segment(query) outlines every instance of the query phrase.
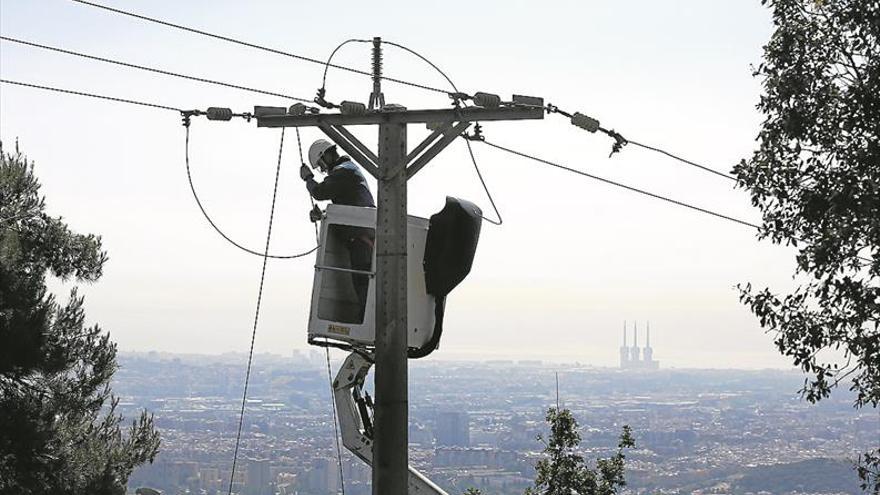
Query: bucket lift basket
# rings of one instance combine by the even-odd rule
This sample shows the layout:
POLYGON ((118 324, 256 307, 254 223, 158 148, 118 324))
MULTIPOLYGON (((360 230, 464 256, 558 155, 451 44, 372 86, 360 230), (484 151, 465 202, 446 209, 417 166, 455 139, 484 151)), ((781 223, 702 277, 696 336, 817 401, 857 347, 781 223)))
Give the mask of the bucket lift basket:
MULTIPOLYGON (((375 345, 375 309, 376 305, 375 252, 371 243, 375 237, 376 209, 330 204, 321 222, 320 247, 317 251, 308 328, 309 344, 347 349, 372 349, 375 345), (371 263, 369 267, 353 267, 352 249, 364 249, 369 245, 371 263), (366 293, 364 302, 358 292, 365 284, 366 293), (352 248, 356 243, 362 243, 358 248, 352 248)), ((480 209, 470 202, 448 197, 445 209, 428 219, 408 216, 407 247, 408 346, 410 358, 424 357, 437 348, 441 332, 446 296, 471 270, 482 219, 480 209)))

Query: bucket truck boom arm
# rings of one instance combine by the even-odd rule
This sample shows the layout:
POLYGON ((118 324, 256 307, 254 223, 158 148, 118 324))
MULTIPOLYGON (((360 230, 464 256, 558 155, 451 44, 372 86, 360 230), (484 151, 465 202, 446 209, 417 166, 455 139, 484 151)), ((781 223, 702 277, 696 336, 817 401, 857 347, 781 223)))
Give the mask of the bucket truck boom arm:
MULTIPOLYGON (((333 383, 333 391, 342 438, 344 446, 363 461, 372 466, 373 451, 372 422, 370 415, 371 405, 363 392, 364 381, 373 363, 373 357, 371 353, 360 351, 353 351, 346 358, 333 383)), ((449 495, 414 468, 409 465, 408 490, 409 495, 449 495)))

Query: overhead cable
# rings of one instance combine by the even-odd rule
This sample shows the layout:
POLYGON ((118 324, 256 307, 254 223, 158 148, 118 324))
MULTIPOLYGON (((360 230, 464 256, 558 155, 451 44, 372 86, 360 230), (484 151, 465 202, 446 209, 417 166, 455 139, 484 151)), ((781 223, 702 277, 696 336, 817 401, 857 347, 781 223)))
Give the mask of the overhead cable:
MULTIPOLYGON (((299 127, 295 127, 301 167, 306 166, 303 150, 301 136, 299 127)), ((316 243, 320 243, 320 237, 319 235, 317 219, 313 219, 310 217, 314 225, 316 243)), ((308 196, 311 206, 311 212, 315 211, 316 204, 314 199, 309 192, 308 196)))
MULTIPOLYGON (((342 460, 342 450, 341 452, 339 429, 337 423, 337 410, 335 400, 335 393, 332 376, 329 350, 330 346, 325 346, 327 369, 327 374, 330 387, 330 401, 332 406, 334 433, 334 437, 336 448, 336 452, 339 478, 341 487, 341 495, 345 495, 345 483, 342 460)), ((325 343, 329 341, 325 338, 325 343)))
POLYGON ((335 49, 331 53, 324 65, 321 88, 324 88, 326 85, 326 81, 328 70, 331 65, 333 58, 340 49, 347 44, 352 43, 370 43, 370 40, 360 39, 347 39, 335 47, 335 49))
POLYGON ((726 179, 736 181, 735 177, 729 174, 721 172, 712 168, 683 158, 662 149, 643 144, 626 138, 612 129, 603 128, 598 120, 579 112, 571 113, 567 112, 552 104, 548 104, 544 107, 547 113, 557 113, 569 118, 572 125, 579 127, 593 133, 600 131, 613 138, 615 142, 610 156, 619 151, 626 145, 631 144, 652 151, 662 154, 681 162, 726 179))
POLYGON ((503 219, 495 203, 492 195, 489 190, 483 177, 474 155, 470 141, 466 139, 465 142, 473 165, 477 173, 479 179, 486 193, 492 207, 498 219, 497 221, 481 215, 483 219, 497 226, 503 225, 503 219))
POLYGON ((312 100, 279 93, 205 78, 178 73, 156 68, 131 63, 87 54, 83 53, 5 36, 0 36, 0 40, 11 42, 33 47, 106 63, 174 77, 236 89, 303 102, 310 102, 312 100))
POLYGON ((88 97, 123 103, 168 110, 180 113, 182 109, 159 104, 134 100, 78 91, 61 88, 45 86, 23 82, 4 79, 0 79, 0 83, 10 84, 61 93, 88 97))
POLYGON ((632 140, 627 140, 628 143, 642 148, 662 154, 681 162, 703 170, 710 173, 735 182, 737 179, 733 176, 706 166, 678 156, 662 149, 643 144, 632 140))
POLYGON ((228 488, 228 495, 232 495, 233 482, 235 477, 237 458, 239 449, 247 396, 249 381, 252 365, 254 347, 260 312, 266 270, 273 223, 282 158, 285 131, 282 127, 273 192, 263 258, 258 294, 257 298, 246 373, 240 411, 240 415, 228 488))
MULTIPOLYGON (((177 29, 252 48, 316 64, 325 65, 325 62, 317 59, 256 44, 233 38, 212 33, 182 25, 115 8, 85 0, 72 0, 72 1, 118 14, 127 16, 177 29)), ((447 94, 444 90, 391 77, 383 76, 383 80, 427 90, 447 94)), ((329 67, 372 77, 370 72, 330 63, 329 67)))
MULTIPOLYGON (((493 197, 483 177, 469 141, 466 139, 467 148, 473 165, 476 171, 483 188, 498 219, 497 221, 481 215, 481 218, 494 225, 499 226, 503 224, 503 219, 496 205, 493 197)), ((441 75, 453 89, 456 95, 463 95, 448 75, 436 65, 427 58, 414 50, 400 44, 382 39, 382 44, 387 44, 403 50, 415 56, 425 62, 441 75)), ((475 125, 479 133, 479 122, 475 125)))
POLYGON ((700 207, 631 186, 614 181, 594 175, 557 163, 547 160, 486 141, 480 141, 487 145, 505 152, 525 158, 570 172, 617 187, 683 207, 745 226, 760 230, 760 226, 756 224, 700 207))
POLYGON ((213 220, 204 207, 196 191, 192 178, 189 154, 190 130, 189 126, 186 126, 185 157, 186 172, 191 191, 198 207, 205 218, 211 226, 222 238, 235 247, 249 254, 261 257, 266 257, 276 259, 291 259, 303 257, 316 251, 319 246, 316 246, 310 250, 299 253, 288 255, 278 255, 258 252, 248 248, 237 242, 227 235, 213 220))

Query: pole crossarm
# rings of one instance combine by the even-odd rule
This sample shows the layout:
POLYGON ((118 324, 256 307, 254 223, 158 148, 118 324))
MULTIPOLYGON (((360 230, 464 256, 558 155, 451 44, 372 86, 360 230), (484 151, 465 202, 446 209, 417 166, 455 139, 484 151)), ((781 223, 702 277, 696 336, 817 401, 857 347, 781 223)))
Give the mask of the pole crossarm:
MULTIPOLYGON (((462 121, 453 126, 452 122, 439 129, 442 133, 442 137, 422 154, 413 160, 406 170, 408 180, 420 170, 432 159, 444 149, 472 124, 468 121, 462 121)), ((426 143, 437 138, 433 133, 422 143, 426 143)), ((410 161, 416 150, 407 157, 407 161, 410 161)))
POLYGON ((365 145, 359 140, 352 135, 345 127, 340 125, 337 125, 333 127, 343 136, 347 139, 355 146, 368 158, 375 164, 378 166, 379 162, 379 158, 365 145))
POLYGON ((356 162, 362 166, 375 178, 379 177, 378 159, 372 160, 376 156, 365 147, 357 138, 352 135, 340 125, 331 126, 323 124, 318 126, 329 138, 353 158, 356 162))
POLYGON ((258 127, 304 127, 326 125, 373 125, 393 123, 431 123, 455 121, 489 121, 543 119, 544 115, 543 107, 522 107, 514 106, 510 107, 489 108, 471 107, 462 108, 367 112, 359 115, 345 115, 340 113, 324 114, 290 115, 285 114, 260 116, 256 118, 258 127))
POLYGON ((410 151, 406 158, 406 162, 410 163, 428 146, 432 143, 452 126, 453 122, 444 122, 442 123, 437 123, 431 134, 417 145, 414 149, 410 151))

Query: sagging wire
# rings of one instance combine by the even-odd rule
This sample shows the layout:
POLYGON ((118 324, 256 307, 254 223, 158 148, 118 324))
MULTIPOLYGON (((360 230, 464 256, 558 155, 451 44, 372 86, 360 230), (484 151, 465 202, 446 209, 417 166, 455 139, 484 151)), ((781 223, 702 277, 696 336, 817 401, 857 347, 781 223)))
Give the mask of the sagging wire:
POLYGON ((473 134, 464 133, 462 136, 465 140, 469 154, 480 181, 494 210, 498 220, 496 221, 481 215, 483 219, 497 226, 503 225, 503 219, 485 182, 476 161, 471 145, 471 141, 484 141, 485 139, 482 133, 481 125, 476 123, 473 134))
MULTIPOLYGON (((442 76, 453 89, 453 93, 447 93, 453 100, 453 105, 457 107, 461 104, 467 106, 466 100, 473 98, 469 95, 459 91, 457 87, 450 77, 436 65, 424 56, 413 50, 401 44, 385 40, 381 42, 405 51, 415 56, 425 62, 442 76)), ((466 142, 470 158, 473 164, 483 188, 498 219, 497 221, 484 216, 481 213, 481 218, 494 225, 499 226, 503 224, 503 219, 497 207, 493 197, 483 177, 471 146, 470 143, 471 138, 466 133, 461 136, 466 138, 466 142)), ((476 121, 475 125, 474 136, 482 136, 480 123, 476 121)))
POLYGON ((322 79, 322 83, 317 92, 314 102, 326 108, 338 108, 338 105, 331 103, 325 99, 326 93, 326 81, 329 67, 331 66, 332 59, 341 48, 350 43, 371 43, 371 40, 352 38, 344 41, 334 48, 324 65, 324 69, 322 79))
POLYGON ((257 252, 242 245, 234 240, 223 231, 210 216, 202 203, 194 185, 192 177, 189 153, 190 139, 190 130, 189 119, 187 115, 198 115, 188 112, 181 112, 184 116, 184 125, 186 129, 185 150, 185 161, 187 177, 191 192, 199 209, 204 217, 214 230, 224 239, 229 243, 240 250, 252 255, 276 259, 293 259, 306 256, 316 251, 319 247, 319 244, 307 251, 288 255, 281 255, 257 252))
MULTIPOLYGON (((269 251, 274 215, 282 158, 285 131, 282 127, 275 178, 266 239, 263 258, 258 295, 256 305, 245 380, 240 412, 240 415, 228 488, 228 495, 232 495, 232 491, 240 442, 249 383, 249 378, 251 373, 256 332, 258 326, 266 269, 269 258, 269 251)), ((189 135, 187 126, 187 140, 189 135)))
MULTIPOLYGON (((341 495, 345 495, 345 486, 343 470, 342 457, 337 420, 338 416, 335 401, 335 392, 333 385, 329 350, 329 346, 325 346, 328 379, 330 386, 332 410, 333 414, 334 437, 337 454, 337 460, 341 489, 341 495)), ((329 341, 329 339, 325 338, 325 343, 329 341)))

